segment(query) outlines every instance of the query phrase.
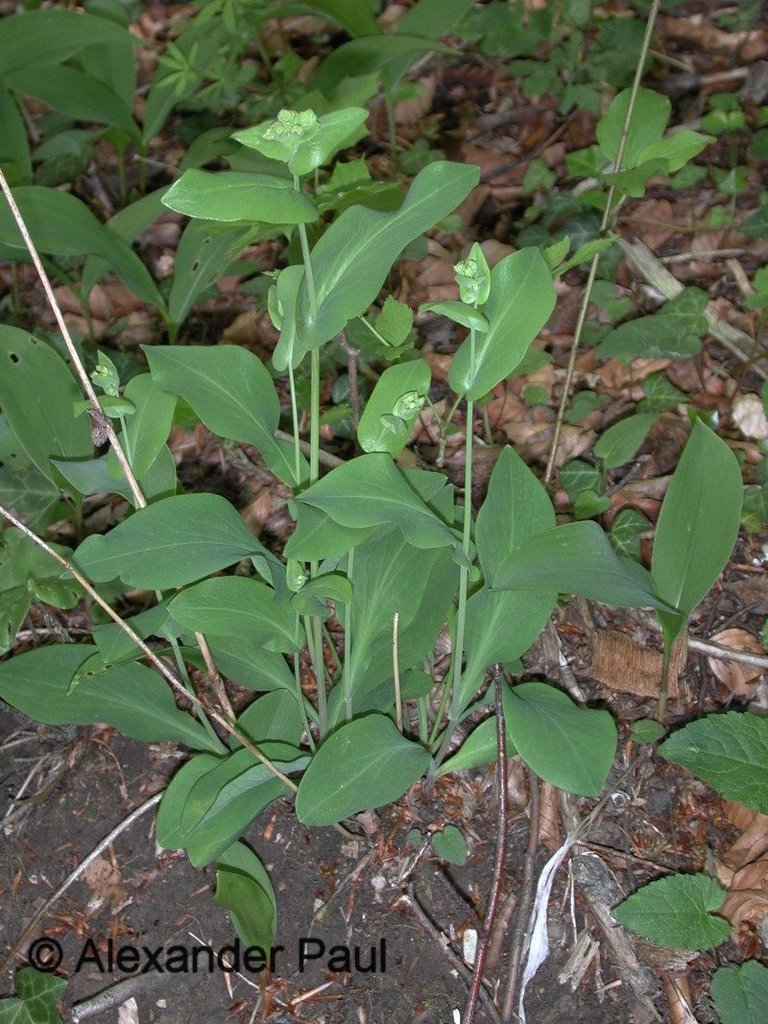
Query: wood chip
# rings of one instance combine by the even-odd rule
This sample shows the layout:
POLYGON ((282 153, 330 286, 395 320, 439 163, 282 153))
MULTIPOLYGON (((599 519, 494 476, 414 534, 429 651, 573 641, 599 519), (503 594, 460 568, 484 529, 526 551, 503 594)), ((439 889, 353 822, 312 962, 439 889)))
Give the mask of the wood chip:
MULTIPOLYGON (((657 697, 660 691, 662 667, 662 654, 642 647, 623 632, 611 630, 598 630, 595 635, 592 656, 592 663, 589 670, 592 677, 612 689, 641 696, 657 697)), ((677 679, 685 665, 687 653, 685 637, 678 639, 672 653, 669 689, 670 699, 676 699, 678 695, 677 679)))

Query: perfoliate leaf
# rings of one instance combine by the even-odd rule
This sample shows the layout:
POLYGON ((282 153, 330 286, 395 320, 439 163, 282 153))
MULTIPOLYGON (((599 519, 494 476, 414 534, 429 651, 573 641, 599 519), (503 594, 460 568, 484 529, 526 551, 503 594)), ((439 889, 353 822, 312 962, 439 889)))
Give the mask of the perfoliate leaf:
POLYGON ((326 825, 335 823, 357 812, 390 803, 400 798, 427 769, 430 759, 428 752, 420 745, 404 738, 388 716, 380 714, 368 714, 343 725, 330 735, 318 749, 302 778, 296 798, 296 815, 303 824, 326 825))
POLYGON ((712 715, 686 725, 661 744, 658 751, 662 756, 689 769, 728 799, 738 801, 768 814, 768 719, 749 713, 729 712, 723 715, 712 715))
MULTIPOLYGON (((627 169, 636 168, 645 149, 660 140, 668 122, 671 110, 671 102, 667 97, 646 88, 639 88, 637 95, 625 148, 622 167, 627 169)), ((625 89, 615 96, 608 109, 597 125, 597 137, 604 155, 609 161, 614 161, 618 151, 630 96, 631 89, 625 89)))
POLYGON ((412 428, 422 407, 431 382, 431 374, 429 366, 422 358, 388 367, 379 379, 364 409, 358 428, 358 438, 361 448, 367 452, 386 452, 393 456, 399 453, 407 442, 412 428))
POLYGON ((475 338, 473 365, 471 339, 467 339, 456 353, 449 372, 449 383, 456 394, 475 400, 481 398, 513 371, 550 316, 555 304, 555 291, 550 272, 539 248, 526 248, 505 257, 492 269, 490 296, 482 311, 489 323, 489 329, 475 338))
POLYGON ((377 296, 394 261, 407 245, 459 205, 479 179, 479 167, 438 161, 429 165, 416 176, 401 207, 393 212, 383 212, 357 207, 348 208, 323 235, 311 253, 317 308, 313 308, 307 281, 303 280, 299 289, 296 322, 296 341, 290 345, 280 341, 273 357, 275 367, 282 372, 290 364, 296 367, 306 352, 319 347, 342 330, 348 321, 364 312, 377 296))
POLYGON ((278 225, 286 225, 312 222, 318 219, 318 211, 310 199, 295 189, 290 181, 268 175, 232 171, 208 172, 197 169, 187 169, 174 183, 163 196, 162 201, 165 206, 187 216, 205 220, 223 222, 250 221, 278 225))
POLYGON ((725 901, 725 892, 714 878, 702 874, 686 875, 679 874, 665 877, 650 883, 618 905, 612 912, 614 918, 646 939, 659 945, 672 949, 702 950, 718 945, 728 938, 731 928, 729 921, 713 915, 725 901))

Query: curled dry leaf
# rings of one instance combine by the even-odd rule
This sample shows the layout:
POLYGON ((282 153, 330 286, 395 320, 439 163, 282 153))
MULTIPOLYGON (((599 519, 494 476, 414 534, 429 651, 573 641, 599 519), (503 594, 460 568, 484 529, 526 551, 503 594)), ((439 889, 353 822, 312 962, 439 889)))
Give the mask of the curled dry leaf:
MULTIPOLYGON (((757 666, 733 662, 728 662, 709 656, 707 662, 714 675, 736 696, 752 696, 757 682, 761 674, 761 669, 757 666)), ((711 638, 712 642, 735 651, 763 654, 764 650, 760 642, 744 629, 732 628, 720 632, 711 638)))
POLYGON ((761 859, 745 866, 734 874, 731 879, 726 900, 720 913, 729 920, 736 930, 744 923, 759 924, 768 914, 768 859, 761 859))
POLYGON ((761 857, 768 849, 768 815, 760 812, 736 802, 728 802, 726 809, 729 820, 743 831, 741 835, 723 855, 723 864, 732 869, 737 870, 761 857))
MULTIPOLYGON (((642 696, 657 697, 660 691, 662 667, 662 653, 645 649, 623 633, 611 630, 598 630, 595 635, 590 673, 596 679, 612 689, 642 696)), ((686 637, 682 636, 676 641, 672 651, 670 671, 669 694, 673 700, 678 696, 677 680, 685 665, 687 653, 686 637)))
POLYGON ((84 878, 92 893, 86 909, 90 914, 94 913, 106 904, 114 910, 125 904, 128 898, 118 868, 107 859, 100 857, 94 860, 85 871, 84 878))

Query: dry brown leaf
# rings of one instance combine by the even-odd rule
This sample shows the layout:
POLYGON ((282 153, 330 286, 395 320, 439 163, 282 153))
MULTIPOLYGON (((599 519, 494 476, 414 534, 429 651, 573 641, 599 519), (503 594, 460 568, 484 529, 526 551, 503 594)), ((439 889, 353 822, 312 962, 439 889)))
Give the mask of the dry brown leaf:
POLYGON ((745 866, 733 875, 725 902, 720 913, 729 920, 736 930, 745 922, 757 924, 768 914, 768 859, 761 859, 745 866))
POLYGON ((760 812, 736 802, 728 802, 726 809, 728 818, 734 825, 742 830, 742 834, 723 855, 723 862, 729 867, 737 870, 761 857, 768 849, 768 816, 760 812))
MULTIPOLYGON (((592 663, 589 669, 591 676, 612 689, 642 696, 657 697, 660 691, 663 658, 661 653, 643 648, 624 633, 612 630, 598 630, 595 635, 592 656, 592 663)), ((685 665, 687 653, 686 637, 679 637, 673 647, 670 666, 669 697, 675 699, 678 695, 677 680, 685 665)))
POLYGON ((88 867, 83 876, 92 893, 86 909, 90 916, 106 904, 113 909, 123 906, 128 898, 118 868, 105 858, 97 857, 88 867))
POLYGON ((697 1020, 692 1011, 693 999, 686 976, 674 977, 668 974, 664 974, 662 979, 664 991, 669 1009, 671 1024, 697 1024, 697 1020))
MULTIPOLYGON (((762 673, 760 667, 736 662, 728 662, 712 657, 707 657, 707 662, 713 674, 736 696, 753 696, 754 687, 762 673)), ((741 628, 731 628, 722 631, 711 637, 711 641, 723 647, 739 651, 760 654, 764 653, 762 645, 752 634, 741 628)))
POLYGON ((546 847, 552 851, 559 849, 563 842, 562 831, 560 823, 558 800, 558 791, 551 785, 545 782, 541 782, 539 796, 539 839, 546 847))

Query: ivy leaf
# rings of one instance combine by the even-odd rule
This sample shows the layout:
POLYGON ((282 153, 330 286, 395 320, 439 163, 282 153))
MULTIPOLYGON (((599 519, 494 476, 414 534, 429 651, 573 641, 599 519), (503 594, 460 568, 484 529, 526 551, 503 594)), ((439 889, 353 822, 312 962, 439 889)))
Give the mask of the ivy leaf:
POLYGON ((727 965, 716 970, 712 978, 711 992, 720 1013, 722 1024, 763 1024, 768 1004, 768 968, 756 960, 751 960, 740 966, 727 965))

